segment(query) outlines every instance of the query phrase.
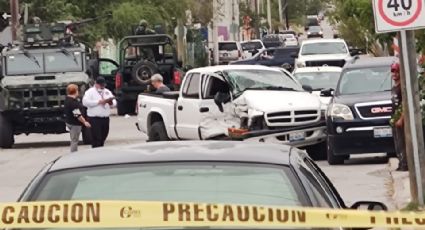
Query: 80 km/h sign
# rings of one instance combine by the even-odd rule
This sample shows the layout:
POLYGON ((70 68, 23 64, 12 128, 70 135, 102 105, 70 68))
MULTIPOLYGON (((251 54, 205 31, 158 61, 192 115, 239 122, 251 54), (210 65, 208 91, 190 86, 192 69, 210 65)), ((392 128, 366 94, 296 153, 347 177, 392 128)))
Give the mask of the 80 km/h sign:
POLYGON ((377 33, 381 33, 404 30, 412 29, 425 28, 425 19, 424 0, 373 0, 373 4, 375 20, 375 28, 377 33))

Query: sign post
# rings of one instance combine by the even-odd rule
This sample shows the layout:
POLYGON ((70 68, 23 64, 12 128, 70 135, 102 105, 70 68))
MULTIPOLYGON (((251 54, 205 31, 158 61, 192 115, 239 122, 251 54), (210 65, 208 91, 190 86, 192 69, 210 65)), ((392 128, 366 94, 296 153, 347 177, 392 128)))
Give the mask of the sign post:
POLYGON ((406 148, 406 152, 408 159, 410 175, 411 191, 413 200, 417 201, 420 205, 424 205, 425 177, 425 168, 420 166, 425 162, 425 157, 420 103, 418 86, 414 32, 409 30, 425 28, 425 5, 424 0, 373 0, 373 5, 375 21, 375 29, 377 33, 396 32, 400 32, 400 56, 401 66, 403 70, 402 77, 403 113, 405 116, 406 148))

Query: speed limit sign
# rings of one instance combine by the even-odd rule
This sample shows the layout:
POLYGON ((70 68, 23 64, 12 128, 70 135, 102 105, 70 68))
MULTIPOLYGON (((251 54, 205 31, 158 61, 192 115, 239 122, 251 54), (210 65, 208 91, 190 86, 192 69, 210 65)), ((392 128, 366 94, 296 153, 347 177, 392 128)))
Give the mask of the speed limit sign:
POLYGON ((383 33, 404 30, 411 30, 421 28, 425 28, 425 19, 424 0, 373 0, 373 5, 375 21, 375 29, 377 33, 383 33))

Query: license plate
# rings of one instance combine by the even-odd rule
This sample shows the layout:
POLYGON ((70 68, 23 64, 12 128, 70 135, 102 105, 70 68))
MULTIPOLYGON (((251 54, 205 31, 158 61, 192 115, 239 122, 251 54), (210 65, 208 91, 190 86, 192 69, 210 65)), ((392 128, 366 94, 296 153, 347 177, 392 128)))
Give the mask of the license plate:
POLYGON ((303 132, 297 132, 293 133, 290 133, 289 136, 289 141, 291 142, 305 140, 305 133, 303 132))
POLYGON ((393 136, 392 131, 392 129, 390 128, 374 128, 373 133, 374 131, 374 136, 375 138, 379 138, 392 137, 393 136))

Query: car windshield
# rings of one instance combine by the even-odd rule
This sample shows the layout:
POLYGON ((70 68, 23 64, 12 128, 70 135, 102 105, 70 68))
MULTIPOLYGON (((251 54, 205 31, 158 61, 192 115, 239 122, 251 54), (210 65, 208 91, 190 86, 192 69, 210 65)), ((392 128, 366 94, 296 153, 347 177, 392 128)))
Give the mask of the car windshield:
POLYGON ((237 45, 237 44, 233 42, 231 43, 219 43, 219 50, 230 51, 234 50, 238 50, 237 45))
POLYGON ((136 164, 87 168, 67 170, 53 173, 44 180, 42 186, 37 190, 33 200, 41 201, 52 200, 130 200, 153 201, 198 202, 205 203, 222 203, 262 205, 305 206, 305 200, 300 195, 299 185, 294 179, 290 168, 250 164, 228 164, 222 163, 200 162, 198 163, 136 164))
POLYGON ((347 94, 370 93, 375 92, 386 91, 391 90, 391 75, 389 67, 373 67, 371 68, 350 69, 342 73, 338 88, 338 94, 342 95, 347 94))
POLYGON ((262 46, 261 42, 244 42, 246 43, 241 43, 241 44, 243 51, 252 50, 256 50, 261 49, 263 48, 263 44, 262 46))
POLYGON ((300 73, 295 73, 294 75, 299 82, 303 85, 307 85, 311 86, 313 90, 332 89, 336 89, 340 76, 340 72, 304 72, 300 73))
POLYGON ((279 71, 267 70, 257 70, 250 69, 246 70, 231 70, 223 71, 229 80, 233 90, 233 94, 237 96, 247 90, 284 90, 303 91, 303 89, 292 79, 284 73, 279 71))
POLYGON ((40 53, 33 53, 25 52, 21 54, 17 54, 11 55, 6 56, 6 76, 20 75, 37 74, 49 73, 68 72, 78 72, 83 71, 83 56, 81 52, 76 52, 62 51, 58 50, 58 52, 40 53))
POLYGON ((304 44, 302 48, 302 50, 301 54, 304 55, 311 55, 332 54, 347 54, 348 52, 346 45, 342 42, 318 42, 316 43, 304 44))

